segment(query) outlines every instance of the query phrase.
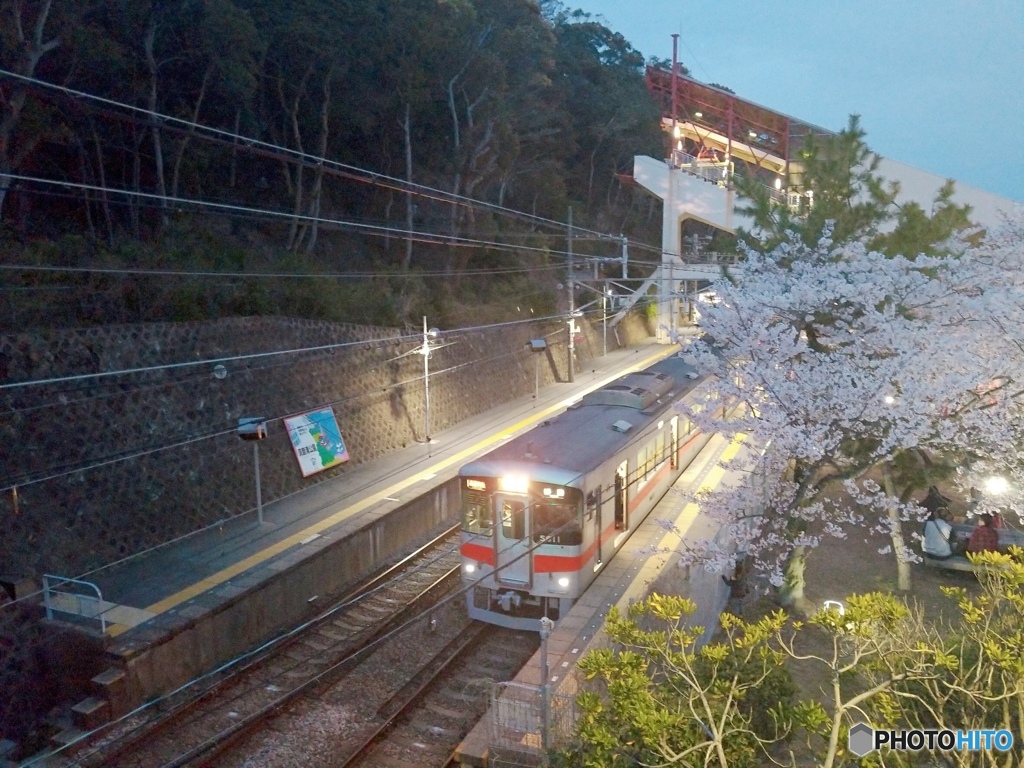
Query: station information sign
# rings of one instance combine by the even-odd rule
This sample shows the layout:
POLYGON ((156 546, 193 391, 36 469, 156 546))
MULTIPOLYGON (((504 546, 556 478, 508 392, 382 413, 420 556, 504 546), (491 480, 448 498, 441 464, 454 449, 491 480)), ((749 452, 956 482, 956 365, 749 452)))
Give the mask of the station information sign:
POLYGON ((349 455, 345 445, 332 408, 331 407, 283 419, 303 477, 307 477, 349 460, 349 455))

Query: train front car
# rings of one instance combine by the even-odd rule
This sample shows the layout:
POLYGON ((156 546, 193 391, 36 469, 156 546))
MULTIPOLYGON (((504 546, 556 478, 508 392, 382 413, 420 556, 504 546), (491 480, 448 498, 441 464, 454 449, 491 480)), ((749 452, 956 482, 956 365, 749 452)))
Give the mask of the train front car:
POLYGON ((694 370, 677 358, 670 358, 588 394, 580 403, 460 469, 463 517, 462 536, 463 579, 466 586, 469 617, 516 629, 539 630, 542 616, 559 621, 567 612, 626 538, 642 521, 705 441, 671 405, 692 392, 694 370))
POLYGON ((470 617, 512 628, 538 630, 541 617, 558 618, 568 610, 576 593, 583 537, 581 477, 573 471, 524 461, 485 459, 463 467, 460 474, 463 499, 462 559, 464 580, 477 584, 467 595, 470 617))

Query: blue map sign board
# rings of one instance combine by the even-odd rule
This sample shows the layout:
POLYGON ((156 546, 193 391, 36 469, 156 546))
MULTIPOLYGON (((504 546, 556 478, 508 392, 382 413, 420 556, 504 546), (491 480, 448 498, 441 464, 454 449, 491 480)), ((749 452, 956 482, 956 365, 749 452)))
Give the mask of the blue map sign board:
POLYGON ((349 456, 340 432, 333 409, 327 408, 283 419, 286 428, 303 476, 307 477, 349 460, 349 456))

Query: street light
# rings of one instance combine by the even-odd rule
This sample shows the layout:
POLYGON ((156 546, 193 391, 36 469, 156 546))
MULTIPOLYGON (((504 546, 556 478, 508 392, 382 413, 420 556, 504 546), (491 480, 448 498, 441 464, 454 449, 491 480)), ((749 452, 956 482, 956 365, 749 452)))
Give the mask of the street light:
POLYGON ((986 491, 992 495, 1000 495, 1006 493, 1009 488, 1009 483, 1005 478, 997 476, 986 478, 985 485, 986 491))
POLYGON ((267 425, 264 417, 245 417, 238 420, 237 434, 242 440, 253 441, 254 464, 258 523, 263 524, 263 509, 262 505, 259 454, 258 446, 260 441, 266 438, 267 432, 267 425))
POLYGON ((431 349, 430 341, 439 335, 439 331, 436 327, 428 330, 426 316, 423 317, 423 343, 420 352, 423 355, 424 369, 425 407, 424 438, 428 446, 431 441, 430 433, 431 429, 430 412, 429 379, 429 357, 431 349))

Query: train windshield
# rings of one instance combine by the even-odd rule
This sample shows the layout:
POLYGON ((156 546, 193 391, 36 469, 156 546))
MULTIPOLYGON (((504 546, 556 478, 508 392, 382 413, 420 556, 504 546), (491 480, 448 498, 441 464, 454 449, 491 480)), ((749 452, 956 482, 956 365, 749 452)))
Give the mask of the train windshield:
POLYGON ((563 545, 579 545, 582 540, 581 507, 581 496, 579 491, 574 489, 566 489, 567 493, 565 498, 554 499, 548 498, 537 499, 534 503, 533 526, 533 539, 536 543, 544 540, 549 543, 563 545))
POLYGON ((463 529, 469 533, 489 535, 492 531, 493 523, 489 496, 484 492, 465 490, 464 494, 463 505, 464 512, 463 529))

